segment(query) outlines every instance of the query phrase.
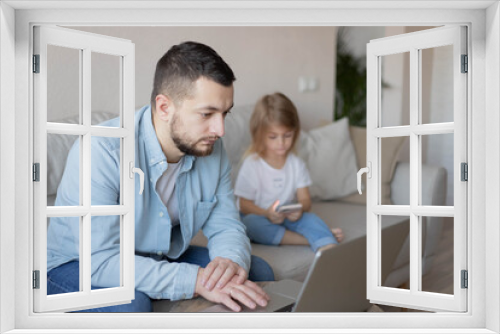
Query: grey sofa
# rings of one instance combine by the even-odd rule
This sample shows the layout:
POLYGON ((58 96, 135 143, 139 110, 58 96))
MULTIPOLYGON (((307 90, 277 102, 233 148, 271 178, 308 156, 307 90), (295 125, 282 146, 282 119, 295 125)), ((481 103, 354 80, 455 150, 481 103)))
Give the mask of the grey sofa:
MULTIPOLYGON (((314 254, 308 246, 269 246, 252 243, 252 254, 259 256, 264 259, 272 266, 277 280, 288 279, 303 281, 313 260, 314 254)), ((340 227, 344 230, 345 236, 344 244, 366 235, 366 205, 339 200, 313 201, 312 211, 318 215, 331 227, 340 227)), ((251 105, 232 111, 239 117, 233 117, 228 126, 224 142, 229 159, 233 165, 233 181, 236 175, 242 155, 249 143, 248 121, 252 110, 251 105)), ((48 180, 47 199, 48 205, 53 205, 58 185, 64 169, 67 154, 73 142, 68 136, 50 135, 48 139, 48 180)), ((426 175, 426 181, 422 187, 422 197, 424 205, 444 205, 446 194, 446 172, 444 168, 424 165, 422 175, 426 175)), ((438 242, 441 235, 442 223, 442 217, 428 218, 424 225, 422 272, 427 273, 432 264, 438 242)), ((409 163, 399 162, 396 166, 390 183, 391 193, 392 204, 409 204, 409 163)), ((409 280, 409 252, 408 241, 406 241, 384 285, 397 287, 409 280)), ((107 113, 93 113, 93 125, 115 116, 107 113)), ((338 275, 351 275, 348 277, 358 277, 366 274, 347 268, 343 268, 338 275)), ((207 240, 200 231, 192 241, 193 245, 206 246, 207 240)), ((76 123, 76 118, 72 117, 61 121, 72 123, 76 123)), ((391 219, 391 224, 401 222, 404 218, 391 219)))
MULTIPOLYGON (((315 255, 308 246, 300 246, 286 245, 277 247, 252 243, 252 254, 263 258, 270 264, 274 271, 276 280, 291 279, 299 281, 304 281, 310 265, 315 255)), ((321 201, 313 203, 311 211, 317 214, 331 227, 341 227, 346 235, 343 243, 347 243, 360 237, 366 235, 366 206, 339 201, 321 201)), ((426 176, 427 181, 422 190, 423 205, 444 205, 446 194, 446 172, 445 168, 424 165, 422 174, 426 176)), ((442 224, 442 218, 438 217, 427 218, 424 226, 423 257, 422 261, 424 274, 428 272, 433 260, 436 248, 441 234, 442 224)), ((409 164, 400 162, 396 166, 391 185, 391 198, 394 205, 409 203, 409 164)), ((407 240, 396 260, 392 270, 384 285, 396 287, 401 285, 409 280, 409 249, 407 240)), ((193 240, 193 244, 202 246, 206 245, 206 239, 201 232, 193 240)), ((340 274, 356 276, 357 273, 348 272, 349 268, 343 268, 340 274)), ((398 218, 391 220, 392 225, 406 219, 398 218)))

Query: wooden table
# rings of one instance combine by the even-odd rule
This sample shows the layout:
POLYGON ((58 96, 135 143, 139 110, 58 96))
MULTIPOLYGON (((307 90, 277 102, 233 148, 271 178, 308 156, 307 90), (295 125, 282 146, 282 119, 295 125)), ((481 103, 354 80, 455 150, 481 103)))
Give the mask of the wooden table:
MULTIPOLYGON (((215 304, 207 300, 202 297, 196 297, 196 298, 184 300, 175 301, 165 300, 153 301, 153 312, 162 312, 185 313, 193 313, 198 312, 215 304)), ((259 286, 263 287, 272 282, 256 282, 259 286)))

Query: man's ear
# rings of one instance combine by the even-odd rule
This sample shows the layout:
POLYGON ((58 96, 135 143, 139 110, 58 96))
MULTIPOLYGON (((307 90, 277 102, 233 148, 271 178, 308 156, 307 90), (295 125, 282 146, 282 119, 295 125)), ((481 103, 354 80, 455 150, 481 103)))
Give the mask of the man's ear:
POLYGON ((156 114, 160 120, 168 122, 171 118, 175 111, 175 106, 173 102, 170 98, 165 95, 159 93, 156 97, 156 114))

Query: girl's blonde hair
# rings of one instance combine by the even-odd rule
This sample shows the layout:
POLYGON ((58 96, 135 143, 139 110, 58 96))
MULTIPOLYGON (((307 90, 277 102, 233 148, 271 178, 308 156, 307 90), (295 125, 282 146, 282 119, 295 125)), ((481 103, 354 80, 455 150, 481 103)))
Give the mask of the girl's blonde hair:
POLYGON ((283 126, 294 131, 294 134, 292 144, 290 151, 296 152, 296 143, 299 136, 300 128, 300 122, 296 108, 292 101, 282 93, 277 92, 271 95, 266 95, 261 98, 257 102, 250 120, 250 130, 252 138, 252 143, 248 150, 246 151, 245 156, 255 153, 261 157, 265 150, 265 137, 270 125, 275 124, 283 126))

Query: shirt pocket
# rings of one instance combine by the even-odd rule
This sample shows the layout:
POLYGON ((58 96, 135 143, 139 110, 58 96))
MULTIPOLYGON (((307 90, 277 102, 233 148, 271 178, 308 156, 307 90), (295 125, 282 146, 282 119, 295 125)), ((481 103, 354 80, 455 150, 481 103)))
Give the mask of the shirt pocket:
POLYGON ((195 226, 196 230, 199 230, 207 220, 213 210, 213 209, 217 203, 217 199, 216 197, 211 201, 198 201, 196 208, 195 215, 195 226))

